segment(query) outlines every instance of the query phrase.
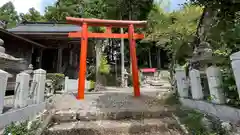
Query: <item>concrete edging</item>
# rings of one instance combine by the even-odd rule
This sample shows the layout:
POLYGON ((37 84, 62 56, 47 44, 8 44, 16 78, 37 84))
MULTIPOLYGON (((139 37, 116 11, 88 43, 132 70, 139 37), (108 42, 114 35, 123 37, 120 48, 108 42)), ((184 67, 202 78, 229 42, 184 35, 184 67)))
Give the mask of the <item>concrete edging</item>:
POLYGON ((227 106, 227 105, 214 104, 204 101, 198 100, 194 100, 190 99, 180 98, 180 101, 182 105, 189 108, 198 110, 204 113, 206 113, 213 116, 217 117, 222 120, 225 121, 233 122, 234 123, 238 123, 240 120, 240 109, 235 108, 227 106))
POLYGON ((38 104, 30 105, 26 107, 15 110, 10 111, 2 114, 0 114, 0 128, 3 127, 4 127, 12 123, 13 122, 22 121, 27 120, 33 117, 38 113, 44 110, 46 106, 46 102, 45 102, 38 104))

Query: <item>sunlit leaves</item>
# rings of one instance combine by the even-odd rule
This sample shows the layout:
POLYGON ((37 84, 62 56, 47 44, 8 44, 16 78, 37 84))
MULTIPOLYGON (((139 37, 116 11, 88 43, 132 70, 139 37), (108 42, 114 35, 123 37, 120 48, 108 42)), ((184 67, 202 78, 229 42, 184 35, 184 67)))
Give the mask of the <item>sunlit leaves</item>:
POLYGON ((5 4, 1 7, 0 8, 0 20, 4 20, 4 21, 8 22, 7 27, 7 28, 12 27, 13 27, 17 24, 19 20, 19 16, 18 16, 16 11, 12 2, 9 2, 5 4))
POLYGON ((25 21, 36 22, 45 21, 44 18, 45 17, 41 15, 40 12, 33 8, 30 8, 28 13, 25 14, 21 13, 20 15, 21 21, 25 21))
POLYGON ((164 10, 160 8, 160 6, 155 5, 148 17, 148 28, 150 28, 146 31, 147 37, 142 41, 145 42, 154 42, 159 46, 168 51, 168 53, 172 54, 173 59, 182 57, 192 52, 191 42, 193 42, 197 28, 197 26, 198 22, 203 10, 203 8, 199 6, 191 5, 185 5, 181 10, 170 13, 165 12, 164 10))
POLYGON ((58 0, 53 4, 55 5, 46 7, 45 14, 46 19, 48 20, 62 22, 60 21, 65 21, 65 18, 68 16, 77 17, 81 17, 83 10, 83 0, 58 0))

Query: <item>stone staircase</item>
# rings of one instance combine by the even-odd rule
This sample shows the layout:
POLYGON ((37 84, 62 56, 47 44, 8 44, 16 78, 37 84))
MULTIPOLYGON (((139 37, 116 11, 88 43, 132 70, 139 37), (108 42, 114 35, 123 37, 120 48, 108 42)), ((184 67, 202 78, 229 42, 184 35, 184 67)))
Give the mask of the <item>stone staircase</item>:
POLYGON ((49 129, 46 133, 46 134, 53 135, 138 135, 136 134, 145 135, 149 134, 152 135, 180 135, 179 131, 175 128, 174 121, 170 119, 144 119, 142 120, 117 120, 107 120, 87 121, 82 121, 67 123, 63 123, 56 125, 55 125, 49 129))
POLYGON ((175 110, 175 107, 166 105, 160 100, 155 97, 145 94, 138 98, 133 97, 131 93, 126 93, 116 92, 108 93, 98 94, 86 95, 86 99, 82 101, 77 101, 73 95, 59 95, 53 100, 54 108, 56 111, 51 123, 47 129, 44 134, 47 135, 138 135, 136 134, 143 135, 182 135, 180 127, 172 116, 172 114, 175 110))

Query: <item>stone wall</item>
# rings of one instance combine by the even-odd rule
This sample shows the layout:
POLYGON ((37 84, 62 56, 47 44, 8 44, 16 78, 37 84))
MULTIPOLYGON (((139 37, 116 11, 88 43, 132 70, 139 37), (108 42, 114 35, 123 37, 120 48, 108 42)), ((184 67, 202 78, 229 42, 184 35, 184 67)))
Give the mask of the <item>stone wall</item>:
POLYGON ((16 80, 15 91, 14 96, 12 96, 13 101, 14 101, 11 109, 7 111, 5 111, 6 106, 4 106, 10 103, 6 103, 6 99, 5 94, 8 78, 8 73, 2 70, 0 70, 0 119, 0 129, 5 126, 12 123, 12 122, 21 121, 27 120, 35 115, 39 112, 44 110, 46 104, 45 103, 45 91, 46 75, 46 71, 41 69, 39 69, 34 71, 33 79, 31 83, 30 80, 30 76, 28 73, 22 72, 18 74, 17 75, 16 80), (36 85, 37 83, 37 87, 33 87, 36 85))
MULTIPOLYGON (((211 115, 213 115, 223 120, 235 122, 239 122, 240 118, 240 109, 234 108, 227 105, 226 104, 227 97, 226 99, 223 88, 223 83, 221 71, 219 67, 215 66, 211 66, 206 69, 205 72, 207 79, 207 84, 209 88, 209 91, 210 95, 206 98, 205 92, 203 92, 202 81, 200 75, 200 71, 196 69, 191 69, 189 72, 189 76, 186 76, 187 72, 186 74, 185 68, 179 66, 175 69, 176 73, 175 75, 177 83, 177 88, 180 98, 181 103, 185 106, 188 107, 202 111, 211 115)), ((238 91, 238 95, 240 95, 240 52, 239 52, 232 54, 230 58, 232 62, 232 68, 237 86, 238 91)))

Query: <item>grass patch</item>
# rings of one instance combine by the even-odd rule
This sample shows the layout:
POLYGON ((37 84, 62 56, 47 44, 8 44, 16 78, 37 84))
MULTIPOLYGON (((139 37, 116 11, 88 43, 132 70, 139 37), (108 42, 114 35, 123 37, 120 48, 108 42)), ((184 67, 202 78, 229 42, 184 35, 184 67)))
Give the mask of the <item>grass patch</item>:
POLYGON ((4 131, 4 134, 2 135, 35 135, 36 133, 36 132, 40 126, 41 122, 36 120, 37 121, 33 121, 31 122, 27 121, 17 124, 13 123, 6 127, 4 131))
POLYGON ((228 135, 226 131, 225 130, 221 128, 221 124, 216 121, 212 121, 208 116, 204 116, 204 114, 203 114, 198 111, 187 109, 179 108, 175 115, 178 116, 181 123, 184 124, 188 131, 190 135, 228 135), (206 125, 207 125, 206 123, 204 124, 203 120, 204 118, 209 120, 210 123, 207 128, 206 125))
POLYGON ((180 105, 180 100, 179 102, 178 95, 176 93, 172 93, 172 94, 167 95, 167 97, 164 101, 165 104, 170 105, 180 105))

